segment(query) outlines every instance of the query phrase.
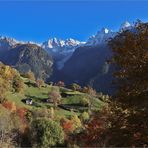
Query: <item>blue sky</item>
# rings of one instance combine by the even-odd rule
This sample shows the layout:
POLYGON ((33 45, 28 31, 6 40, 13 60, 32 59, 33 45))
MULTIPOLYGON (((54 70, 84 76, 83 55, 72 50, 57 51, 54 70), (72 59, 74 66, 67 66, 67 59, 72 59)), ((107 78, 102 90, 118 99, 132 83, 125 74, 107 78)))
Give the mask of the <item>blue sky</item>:
POLYGON ((127 1, 129 0, 123 1, 110 1, 112 0, 104 1, 88 1, 82 0, 80 1, 76 0, 74 1, 70 0, 65 1, 61 0, 51 1, 34 1, 36 0, 28 1, 19 0, 15 1, 14 0, 4 1, 0 0, 0 34, 8 36, 13 37, 19 40, 23 40, 27 41, 30 40, 38 42, 41 42, 50 38, 55 37, 65 39, 70 37, 76 39, 83 41, 87 40, 89 36, 96 33, 100 29, 104 26, 113 30, 117 30, 122 22, 126 21, 132 22, 136 20, 136 19, 140 19, 144 21, 148 21, 148 1, 127 1))

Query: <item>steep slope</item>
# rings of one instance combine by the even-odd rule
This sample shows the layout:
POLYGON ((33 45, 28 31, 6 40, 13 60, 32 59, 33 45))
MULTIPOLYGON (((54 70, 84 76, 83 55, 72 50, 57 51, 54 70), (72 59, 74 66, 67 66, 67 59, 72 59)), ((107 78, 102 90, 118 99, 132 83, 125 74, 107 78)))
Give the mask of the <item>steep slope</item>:
MULTIPOLYGON (((107 93, 112 91, 111 85, 112 77, 112 73, 114 68, 106 63, 106 60, 110 58, 112 54, 110 50, 107 45, 108 40, 114 37, 117 33, 110 30, 106 28, 103 28, 94 35, 89 38, 87 42, 81 42, 77 40, 71 39, 63 40, 55 38, 46 41, 41 44, 32 45, 35 44, 31 42, 25 43, 27 42, 21 42, 11 38, 4 37, 0 37, 0 59, 5 63, 13 66, 22 72, 26 72, 29 70, 33 71, 37 77, 49 78, 52 70, 54 72, 50 80, 55 82, 61 80, 65 81, 67 85, 68 84, 76 82, 83 86, 89 84, 98 90, 107 93), (48 53, 48 54, 43 50, 44 48, 48 53), (53 60, 51 59, 50 55, 52 56, 53 60)), ((133 30, 131 24, 126 21, 120 26, 119 32, 129 29, 133 30)))
POLYGON ((113 69, 106 61, 110 58, 112 54, 110 50, 106 45, 101 45, 103 46, 86 46, 77 48, 76 50, 70 59, 65 63, 64 68, 60 71, 56 72, 54 81, 62 80, 63 81, 67 84, 70 84, 75 82, 81 85, 82 86, 88 85, 88 84, 95 88, 99 91, 101 91, 105 93, 111 93, 112 91, 111 85, 112 77, 112 69, 113 69))
POLYGON ((0 52, 5 51, 10 49, 18 43, 18 41, 12 38, 11 38, 0 36, 0 52))
POLYGON ((2 53, 3 56, 0 57, 0 60, 4 63, 12 66, 20 71, 20 72, 25 73, 29 71, 30 70, 34 73, 37 78, 44 78, 44 79, 48 78, 51 74, 52 70, 52 66, 53 62, 51 57, 48 55, 44 49, 34 44, 21 44, 19 45, 15 45, 17 46, 9 50, 2 53))
MULTIPOLYGON (((106 28, 102 28, 101 30, 96 33, 96 35, 90 37, 86 43, 83 46, 76 48, 74 52, 68 61, 65 62, 64 66, 60 71, 56 71, 53 76, 52 79, 54 81, 62 80, 66 82, 66 84, 69 84, 74 82, 78 83, 83 86, 88 84, 90 85, 99 91, 110 94, 112 94, 115 90, 114 86, 112 84, 113 78, 112 74, 114 71, 115 67, 111 65, 107 64, 107 60, 111 59, 112 53, 108 46, 108 41, 110 38, 114 38, 118 32, 114 32, 106 28)), ((132 29, 132 25, 126 21, 121 26, 119 30, 120 32, 128 29, 132 29)))
POLYGON ((132 29, 134 27, 127 21, 125 21, 125 22, 121 24, 119 31, 122 31, 132 29))
POLYGON ((19 41, 13 38, 5 36, 0 36, 0 50, 1 52, 4 51, 8 50, 16 46, 18 45, 16 44, 35 44, 39 46, 41 46, 41 44, 30 41, 24 42, 26 41, 19 41))
POLYGON ((103 28, 103 29, 97 32, 97 34, 89 38, 87 42, 84 45, 77 48, 76 49, 70 58, 65 62, 64 66, 60 71, 56 71, 53 76, 53 81, 63 80, 66 84, 70 84, 75 82, 81 85, 81 86, 90 85, 99 91, 111 94, 113 91, 111 84, 113 78, 112 76, 113 68, 111 65, 107 64, 107 59, 108 61, 111 57, 112 53, 107 44, 108 40, 116 35, 116 32, 111 32, 113 31, 106 29, 108 28, 103 28))
POLYGON ((98 31, 96 35, 91 36, 88 40, 85 45, 88 46, 96 46, 104 44, 106 44, 107 40, 110 38, 114 37, 116 33, 117 32, 114 32, 106 28, 102 28, 100 31, 98 31))

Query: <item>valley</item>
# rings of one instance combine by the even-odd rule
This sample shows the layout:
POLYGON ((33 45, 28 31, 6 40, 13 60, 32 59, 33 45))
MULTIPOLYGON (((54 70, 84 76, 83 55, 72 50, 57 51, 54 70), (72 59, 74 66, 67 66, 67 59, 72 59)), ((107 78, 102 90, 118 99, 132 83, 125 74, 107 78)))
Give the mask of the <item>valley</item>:
MULTIPOLYGON (((63 40, 55 38, 49 40, 42 43, 35 43, 30 41, 28 42, 18 41, 12 38, 2 36, 0 39, 0 61, 17 69, 21 73, 25 73, 31 70, 35 75, 35 77, 43 79, 47 82, 51 81, 55 83, 59 81, 64 81, 67 86, 73 83, 77 83, 83 87, 89 85, 98 91, 103 93, 112 95, 116 90, 114 86, 112 86, 113 77, 112 76, 114 67, 106 62, 111 59, 112 52, 108 45, 108 41, 116 35, 116 33, 106 28, 104 28, 95 34, 97 35, 92 36, 85 42, 81 42, 77 40, 71 39, 63 40)), ((132 27, 132 25, 125 21, 121 26, 119 30, 124 30, 128 29, 132 27)))
POLYGON ((138 21, 132 25, 127 22, 123 23, 118 31, 114 32, 106 28, 102 29, 92 36, 85 42, 75 40, 71 38, 65 40, 54 38, 41 43, 19 41, 9 37, 0 37, 0 146, 4 147, 39 147, 43 148, 50 147, 67 147, 71 148, 84 147, 134 147, 147 146, 148 136, 148 105, 147 101, 148 97, 148 37, 148 23, 138 21))

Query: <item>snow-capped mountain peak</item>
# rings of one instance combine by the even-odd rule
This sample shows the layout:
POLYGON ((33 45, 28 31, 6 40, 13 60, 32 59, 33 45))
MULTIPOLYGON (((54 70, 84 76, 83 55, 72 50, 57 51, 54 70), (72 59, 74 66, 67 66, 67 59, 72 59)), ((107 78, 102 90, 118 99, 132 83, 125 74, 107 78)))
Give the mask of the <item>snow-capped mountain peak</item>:
POLYGON ((0 51, 3 51, 11 49, 12 47, 19 43, 20 42, 12 38, 3 36, 0 36, 0 51))
POLYGON ((42 45, 43 48, 48 49, 58 48, 65 47, 70 47, 68 46, 73 47, 78 46, 81 42, 77 40, 72 39, 72 38, 64 40, 55 38, 51 38, 53 39, 49 39, 49 40, 44 42, 42 45))
POLYGON ((110 32, 110 30, 106 28, 102 28, 101 32, 106 34, 110 32))
POLYGON ((81 42, 77 40, 75 40, 71 38, 65 40, 65 45, 68 46, 76 46, 80 44, 81 42))
POLYGON ((125 22, 121 24, 120 31, 129 29, 133 26, 127 21, 125 21, 125 22))
MULTIPOLYGON (((96 35, 91 36, 88 40, 85 45, 88 46, 86 45, 91 46, 97 46, 102 44, 106 44, 109 39, 114 37, 117 33, 118 32, 113 32, 113 31, 106 28, 103 28, 99 31, 98 31, 96 35)), ((132 29, 132 25, 127 21, 125 21, 125 22, 121 24, 121 26, 119 30, 120 32, 124 30, 132 29)))
POLYGON ((6 42, 13 46, 14 45, 18 43, 19 41, 16 40, 12 38, 3 36, 0 36, 0 42, 1 42, 5 43, 3 42, 7 43, 6 42))
POLYGON ((64 44, 63 40, 62 40, 55 38, 51 38, 53 39, 48 39, 50 40, 46 41, 42 44, 44 46, 42 47, 48 48, 61 47, 65 46, 64 45, 64 44))
POLYGON ((105 44, 109 38, 113 37, 115 34, 116 33, 106 28, 103 28, 99 31, 98 31, 96 35, 91 36, 88 40, 85 45, 92 46, 97 46, 103 44, 105 44))
POLYGON ((61 69, 64 65, 65 62, 69 59, 76 48, 84 44, 84 42, 81 42, 77 40, 70 38, 65 40, 54 38, 50 39, 49 40, 44 42, 41 46, 49 53, 53 56, 53 58, 57 60, 58 59, 57 65, 58 69, 61 69))
POLYGON ((35 44, 39 46, 41 46, 41 44, 35 42, 29 41, 19 41, 13 38, 12 38, 5 36, 0 36, 0 50, 3 51, 8 50, 16 46, 18 45, 16 44, 35 44))

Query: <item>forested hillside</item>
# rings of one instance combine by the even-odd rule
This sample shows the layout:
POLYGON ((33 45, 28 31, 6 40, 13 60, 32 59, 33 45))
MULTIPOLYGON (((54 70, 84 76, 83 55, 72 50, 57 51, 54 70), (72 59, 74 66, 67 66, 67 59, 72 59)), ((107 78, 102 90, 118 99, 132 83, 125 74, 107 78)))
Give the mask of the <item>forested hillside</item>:
POLYGON ((0 60, 4 63, 13 67, 20 71, 22 73, 26 73, 30 71, 32 71, 34 74, 36 78, 41 78, 45 80, 50 77, 50 76, 52 73, 52 69, 53 61, 51 56, 47 54, 47 52, 42 48, 37 45, 33 44, 16 44, 14 48, 14 46, 9 49, 10 50, 5 50, 0 52, 0 60))

